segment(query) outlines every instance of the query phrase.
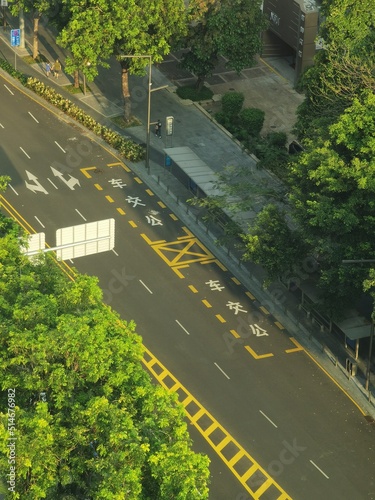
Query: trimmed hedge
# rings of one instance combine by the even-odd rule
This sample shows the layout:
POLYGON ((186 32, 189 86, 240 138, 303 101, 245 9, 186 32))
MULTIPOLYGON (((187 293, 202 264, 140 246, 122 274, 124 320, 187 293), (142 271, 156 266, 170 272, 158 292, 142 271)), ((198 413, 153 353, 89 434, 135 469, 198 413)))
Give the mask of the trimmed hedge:
POLYGON ((14 67, 6 61, 0 58, 0 67, 13 77, 20 81, 22 85, 31 90, 62 111, 77 121, 103 139, 111 146, 119 151, 126 159, 136 162, 140 161, 144 158, 145 154, 144 148, 138 144, 130 140, 125 138, 116 132, 107 127, 100 124, 71 101, 67 99, 53 89, 37 79, 38 78, 28 77, 22 73, 14 69, 14 67))
POLYGON ((176 94, 182 99, 189 99, 193 101, 198 101, 209 100, 212 98, 213 94, 212 90, 204 86, 199 92, 195 87, 189 86, 183 86, 181 87, 177 87, 176 94))
POLYGON ((250 135, 254 137, 259 136, 263 126, 265 115, 264 111, 257 108, 244 108, 239 114, 239 120, 242 128, 250 135))
POLYGON ((237 116, 240 112, 242 108, 244 101, 244 94, 240 92, 228 92, 223 95, 222 100, 222 111, 227 117, 233 116, 237 116))

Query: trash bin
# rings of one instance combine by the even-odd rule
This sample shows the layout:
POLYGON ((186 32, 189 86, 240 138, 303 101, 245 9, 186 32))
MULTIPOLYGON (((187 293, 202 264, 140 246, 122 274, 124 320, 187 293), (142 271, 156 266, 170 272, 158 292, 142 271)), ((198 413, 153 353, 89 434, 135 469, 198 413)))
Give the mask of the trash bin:
POLYGON ((171 157, 170 159, 169 155, 166 154, 165 157, 165 167, 170 167, 171 165, 171 157))

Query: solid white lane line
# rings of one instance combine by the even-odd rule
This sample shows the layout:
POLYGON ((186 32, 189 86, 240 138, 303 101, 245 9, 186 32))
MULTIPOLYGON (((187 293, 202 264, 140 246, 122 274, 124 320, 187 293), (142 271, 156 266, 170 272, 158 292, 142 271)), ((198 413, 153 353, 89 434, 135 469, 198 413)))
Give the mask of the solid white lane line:
POLYGON ((311 459, 310 462, 325 478, 329 479, 329 476, 326 475, 311 459))
POLYGON ((87 220, 77 209, 74 210, 81 216, 84 221, 88 221, 87 220))
POLYGON ((0 126, 3 130, 4 128, 4 127, 0 122, 0 126))
POLYGON ((39 121, 33 116, 31 112, 28 112, 29 115, 34 119, 36 123, 39 123, 39 121))
POLYGON ((4 84, 4 87, 8 90, 11 95, 15 95, 14 94, 7 85, 4 84))
POLYGON ((62 150, 62 152, 66 153, 66 152, 60 145, 57 141, 54 141, 57 146, 62 150))
POLYGON ((26 155, 29 160, 30 158, 30 157, 25 151, 22 147, 20 147, 21 151, 26 155))
POLYGON ((265 413, 261 410, 258 411, 272 424, 276 429, 277 427, 277 426, 265 413))
POLYGON ((45 227, 42 222, 37 218, 39 217, 34 216, 35 218, 42 227, 45 228, 45 227))
POLYGON ((150 294, 154 294, 153 293, 145 284, 142 280, 139 280, 139 281, 146 289, 150 294))
POLYGON ((180 329, 183 329, 187 335, 191 335, 190 334, 178 320, 176 318, 175 322, 182 328, 180 329))
POLYGON ((119 254, 113 249, 112 250, 112 251, 118 258, 119 254))
POLYGON ((220 370, 227 379, 230 380, 230 378, 222 369, 216 362, 214 363, 216 367, 220 370))
POLYGON ((8 184, 8 185, 13 191, 17 196, 19 195, 17 191, 13 188, 11 184, 8 184))
POLYGON ((58 187, 53 183, 51 179, 47 178, 48 181, 52 184, 55 189, 58 189, 58 187))

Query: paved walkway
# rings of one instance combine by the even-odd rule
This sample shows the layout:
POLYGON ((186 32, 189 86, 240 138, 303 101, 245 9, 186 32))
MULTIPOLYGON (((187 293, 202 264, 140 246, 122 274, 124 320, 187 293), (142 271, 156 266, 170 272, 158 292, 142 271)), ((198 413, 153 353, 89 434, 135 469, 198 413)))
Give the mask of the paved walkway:
MULTIPOLYGON (((174 86, 192 77, 180 71, 177 65, 178 54, 172 56, 153 70, 153 88, 169 84, 169 89, 152 92, 151 122, 172 115, 175 119, 175 132, 172 143, 159 140, 151 133, 150 163, 152 175, 148 175, 143 164, 131 164, 132 168, 171 208, 226 265, 286 327, 367 413, 375 418, 375 398, 374 383, 370 384, 372 393, 365 392, 363 374, 348 379, 345 369, 345 360, 349 355, 342 345, 337 342, 333 336, 319 331, 299 309, 297 299, 277 282, 266 290, 262 286, 263 270, 252 263, 239 263, 239 256, 233 247, 219 247, 214 227, 204 226, 197 216, 199 212, 184 202, 192 196, 164 167, 164 147, 169 146, 188 146, 214 171, 219 172, 225 165, 241 165, 246 167, 255 185, 281 189, 280 181, 264 170, 257 169, 255 160, 244 152, 235 141, 212 121, 209 106, 206 110, 197 104, 188 106, 174 94, 174 86)), ((132 93, 132 112, 143 124, 124 130, 119 129, 111 119, 122 112, 120 64, 112 59, 109 70, 101 70, 94 83, 88 83, 90 90, 87 94, 69 94, 65 88, 74 81, 63 72, 59 79, 46 77, 44 64, 26 65, 21 56, 26 54, 28 50, 12 49, 9 42, 10 32, 0 28, 0 56, 13 64, 16 60, 17 68, 26 74, 37 77, 77 103, 97 120, 140 142, 146 142, 145 128, 147 108, 147 78, 130 77, 132 93)), ((256 67, 243 71, 238 79, 221 64, 210 81, 212 90, 219 95, 234 88, 245 93, 247 105, 261 108, 266 112, 265 131, 284 131, 291 137, 295 110, 303 97, 294 91, 286 78, 277 73, 267 63, 260 60, 256 67)), ((56 45, 53 37, 42 21, 40 29, 40 52, 52 63, 58 56, 64 68, 65 52, 56 45)), ((27 24, 26 39, 31 40, 32 34, 31 25, 27 24)))

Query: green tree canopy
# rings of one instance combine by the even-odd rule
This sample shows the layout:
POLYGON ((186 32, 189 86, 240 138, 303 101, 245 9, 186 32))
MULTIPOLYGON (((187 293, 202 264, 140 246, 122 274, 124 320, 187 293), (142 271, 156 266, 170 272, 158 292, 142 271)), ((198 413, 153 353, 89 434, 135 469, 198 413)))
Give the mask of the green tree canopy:
POLYGON ((145 499, 181 499, 208 498, 208 458, 192 452, 182 407, 176 403, 176 397, 158 386, 154 386, 141 364, 143 348, 133 322, 122 321, 116 313, 101 303, 102 295, 96 278, 76 274, 73 280, 68 279, 51 257, 45 256, 31 262, 19 252, 19 239, 9 230, 0 240, 0 367, 1 373, 0 454, 0 471, 3 479, 9 471, 9 440, 8 389, 15 389, 15 407, 17 487, 12 499, 65 499, 76 498, 140 500, 145 499))
POLYGON ((261 9, 261 0, 221 0, 208 0, 204 1, 196 0, 191 2, 190 9, 191 22, 189 32, 183 44, 189 51, 183 56, 182 65, 190 71, 197 75, 197 84, 198 90, 203 85, 204 81, 212 72, 218 62, 218 58, 220 54, 228 59, 227 67, 238 72, 245 68, 253 65, 255 61, 255 56, 261 52, 261 32, 266 29, 267 23, 261 9))
POLYGON ((113 1, 95 0, 88 5, 78 0, 63 0, 71 14, 69 21, 61 31, 58 42, 71 51, 72 57, 67 59, 67 70, 71 72, 80 68, 91 79, 96 76, 98 65, 105 65, 110 56, 115 55, 120 63, 122 71, 122 90, 124 101, 124 119, 129 120, 131 113, 131 107, 128 75, 133 74, 142 75, 149 62, 149 58, 128 58, 123 56, 151 56, 153 62, 159 63, 166 54, 170 53, 171 44, 185 33, 186 27, 186 12, 183 0, 161 0, 150 4, 149 0, 117 0, 113 1))

